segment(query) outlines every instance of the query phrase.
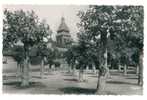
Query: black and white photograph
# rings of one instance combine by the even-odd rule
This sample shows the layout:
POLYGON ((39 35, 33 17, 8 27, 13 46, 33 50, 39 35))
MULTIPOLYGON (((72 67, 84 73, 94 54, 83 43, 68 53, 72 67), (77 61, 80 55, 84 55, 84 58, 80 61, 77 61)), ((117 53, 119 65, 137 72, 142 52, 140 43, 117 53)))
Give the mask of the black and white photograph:
POLYGON ((3 25, 2 38, 2 94, 40 94, 49 95, 53 94, 58 95, 128 95, 143 95, 144 79, 143 71, 144 67, 143 65, 144 53, 144 5, 90 5, 40 5, 16 4, 16 5, 4 4, 2 7, 2 18, 3 25))

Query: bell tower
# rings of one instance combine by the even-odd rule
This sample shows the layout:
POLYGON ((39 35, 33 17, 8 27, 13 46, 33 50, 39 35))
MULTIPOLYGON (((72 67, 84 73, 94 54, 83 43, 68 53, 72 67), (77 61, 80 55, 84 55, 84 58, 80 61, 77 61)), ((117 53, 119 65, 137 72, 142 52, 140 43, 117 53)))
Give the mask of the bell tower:
POLYGON ((69 28, 68 27, 65 22, 65 18, 63 16, 61 19, 61 22, 58 28, 56 38, 57 42, 57 46, 62 48, 66 48, 72 41, 69 28))

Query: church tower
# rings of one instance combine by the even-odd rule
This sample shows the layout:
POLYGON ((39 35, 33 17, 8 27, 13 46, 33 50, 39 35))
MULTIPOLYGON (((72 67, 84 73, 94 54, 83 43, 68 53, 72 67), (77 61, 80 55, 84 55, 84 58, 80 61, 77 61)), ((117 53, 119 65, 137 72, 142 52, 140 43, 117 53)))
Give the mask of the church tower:
POLYGON ((57 46, 62 48, 66 48, 72 41, 69 28, 68 27, 65 22, 65 18, 63 16, 61 19, 61 22, 58 28, 56 38, 57 42, 57 46))

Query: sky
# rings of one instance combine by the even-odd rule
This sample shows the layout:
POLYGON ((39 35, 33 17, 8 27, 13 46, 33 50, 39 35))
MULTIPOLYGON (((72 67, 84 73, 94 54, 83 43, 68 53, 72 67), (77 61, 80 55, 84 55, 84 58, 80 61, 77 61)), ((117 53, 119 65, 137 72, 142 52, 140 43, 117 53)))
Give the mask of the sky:
POLYGON ((41 20, 45 19, 50 26, 50 27, 53 32, 53 39, 55 39, 55 36, 57 32, 56 32, 61 22, 61 17, 63 16, 65 19, 65 21, 70 30, 70 33, 73 39, 75 40, 77 39, 76 34, 78 31, 77 25, 76 25, 80 20, 78 16, 77 15, 78 11, 82 10, 83 11, 87 11, 85 10, 89 7, 85 5, 4 5, 3 7, 3 11, 6 7, 9 10, 13 11, 22 9, 22 10, 26 11, 30 11, 32 10, 37 14, 40 19, 41 20))

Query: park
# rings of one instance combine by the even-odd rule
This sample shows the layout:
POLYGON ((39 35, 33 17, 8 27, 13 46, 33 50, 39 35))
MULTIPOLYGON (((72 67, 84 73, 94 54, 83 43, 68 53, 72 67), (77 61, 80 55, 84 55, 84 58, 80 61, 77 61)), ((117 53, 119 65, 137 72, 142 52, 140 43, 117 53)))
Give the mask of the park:
POLYGON ((25 11, 21 9, 13 11, 9 10, 6 8, 4 9, 3 30, 3 69, 2 73, 3 79, 3 93, 20 94, 68 94, 101 95, 143 95, 143 57, 144 53, 143 48, 143 42, 144 38, 143 31, 143 24, 144 20, 143 7, 141 6, 104 6, 90 5, 83 11, 81 8, 78 12, 76 9, 76 15, 79 19, 76 24, 78 28, 78 32, 76 34, 77 40, 73 39, 72 35, 73 36, 69 26, 66 23, 66 18, 62 15, 59 26, 56 32, 55 41, 53 38, 54 32, 51 28, 48 22, 44 19, 40 20, 38 16, 33 9, 29 11, 25 11))

